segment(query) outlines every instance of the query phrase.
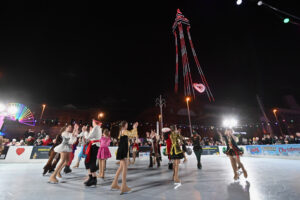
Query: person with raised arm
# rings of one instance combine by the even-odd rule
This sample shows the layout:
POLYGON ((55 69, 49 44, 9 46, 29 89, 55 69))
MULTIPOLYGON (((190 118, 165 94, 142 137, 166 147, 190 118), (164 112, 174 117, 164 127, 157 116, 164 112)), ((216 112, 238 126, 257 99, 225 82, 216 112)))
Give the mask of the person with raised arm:
POLYGON ((138 139, 138 134, 137 130, 138 124, 137 122, 133 124, 133 130, 129 131, 127 130, 128 128, 128 124, 126 121, 122 121, 120 124, 119 137, 119 144, 117 152, 117 160, 120 160, 120 165, 117 171, 112 184, 111 187, 112 190, 121 190, 121 195, 127 193, 128 193, 132 190, 127 185, 126 180, 128 163, 129 151, 129 140, 130 138, 134 138, 138 139), (118 184, 118 179, 121 172, 122 172, 122 183, 121 188, 118 184))
POLYGON ((57 177, 61 178, 61 170, 68 164, 69 160, 70 152, 72 152, 72 144, 76 142, 78 133, 79 126, 76 124, 75 123, 73 133, 72 130, 72 126, 70 125, 66 126, 63 130, 62 134, 61 135, 62 139, 62 143, 55 147, 54 150, 55 152, 60 153, 60 161, 58 165, 52 175, 50 176, 49 183, 58 183, 57 177))
POLYGON ((99 174, 98 178, 103 178, 104 180, 105 170, 105 163, 108 158, 111 158, 111 152, 110 154, 109 146, 111 141, 110 136, 110 131, 107 129, 106 128, 103 132, 103 135, 100 140, 100 147, 98 151, 97 157, 99 161, 99 174))
POLYGON ((80 143, 81 147, 80 151, 78 155, 78 159, 76 163, 73 167, 74 168, 78 168, 81 160, 83 157, 85 160, 86 156, 84 153, 86 151, 87 145, 86 138, 88 135, 89 134, 88 129, 89 125, 87 124, 83 126, 82 129, 81 133, 78 135, 79 141, 79 145, 80 143))
POLYGON ((92 128, 91 132, 87 135, 86 140, 90 141, 85 152, 86 156, 85 162, 86 168, 88 171, 89 179, 83 183, 87 186, 96 186, 97 184, 97 177, 96 172, 98 168, 97 165, 97 158, 98 150, 100 146, 100 139, 102 136, 102 129, 101 127, 102 123, 94 119, 93 118, 92 124, 93 130, 92 128))
POLYGON ((238 180, 240 175, 238 171, 241 168, 245 178, 249 177, 248 176, 247 172, 244 166, 240 160, 240 157, 243 153, 244 152, 240 150, 236 143, 237 139, 233 134, 233 129, 226 129, 225 131, 225 135, 222 136, 220 132, 219 132, 221 140, 225 141, 227 148, 225 152, 230 159, 234 174, 234 180, 238 180))

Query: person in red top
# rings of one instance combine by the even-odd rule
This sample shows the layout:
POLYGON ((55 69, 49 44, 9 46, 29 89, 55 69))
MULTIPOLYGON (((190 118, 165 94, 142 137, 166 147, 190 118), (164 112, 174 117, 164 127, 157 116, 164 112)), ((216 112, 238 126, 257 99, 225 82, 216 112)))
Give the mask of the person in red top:
POLYGON ((52 140, 47 134, 46 137, 42 140, 43 144, 43 146, 49 146, 52 142, 52 140))

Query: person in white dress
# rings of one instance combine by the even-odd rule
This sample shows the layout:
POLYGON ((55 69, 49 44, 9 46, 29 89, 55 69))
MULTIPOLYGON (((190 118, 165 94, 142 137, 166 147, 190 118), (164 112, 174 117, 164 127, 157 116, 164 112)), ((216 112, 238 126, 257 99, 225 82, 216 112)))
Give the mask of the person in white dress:
POLYGON ((86 158, 86 155, 84 153, 86 150, 87 144, 86 139, 88 136, 89 132, 87 131, 88 129, 88 125, 84 125, 82 128, 82 129, 81 133, 77 136, 79 139, 79 143, 81 146, 80 152, 78 156, 78 159, 76 163, 73 167, 74 168, 78 168, 81 160, 82 158, 86 158))
MULTIPOLYGON (((86 153, 85 165, 87 170, 88 170, 89 179, 83 183, 87 186, 96 186, 97 184, 97 177, 96 172, 98 168, 97 167, 97 156, 98 150, 100 146, 100 138, 102 137, 102 133, 101 122, 97 121, 98 120, 93 120, 92 124, 93 128, 89 134, 87 135, 86 140, 90 142, 89 143, 87 149, 85 153, 86 153)), ((84 128, 83 131, 85 131, 84 128)))
POLYGON ((54 148, 54 151, 60 154, 60 162, 51 176, 50 175, 49 183, 58 183, 57 177, 61 178, 61 174, 60 173, 64 166, 68 164, 70 152, 72 152, 72 145, 75 141, 76 143, 78 132, 79 126, 76 124, 75 124, 73 132, 72 131, 72 126, 70 125, 66 126, 64 130, 61 135, 62 139, 62 143, 54 148))

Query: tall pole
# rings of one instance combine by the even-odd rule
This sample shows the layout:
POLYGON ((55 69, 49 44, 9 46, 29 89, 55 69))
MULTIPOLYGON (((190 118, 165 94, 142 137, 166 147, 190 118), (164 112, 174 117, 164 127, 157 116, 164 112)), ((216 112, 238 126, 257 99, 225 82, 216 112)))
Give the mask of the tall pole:
POLYGON ((42 110, 40 118, 41 121, 42 119, 46 105, 44 103, 42 106, 42 110))
POLYGON ((162 96, 161 94, 159 98, 156 98, 156 106, 159 106, 160 108, 160 118, 159 122, 160 120, 160 125, 161 127, 159 132, 161 132, 161 130, 163 127, 163 109, 161 108, 166 107, 166 103, 165 99, 162 98, 162 96))
POLYGON ((190 113, 189 105, 190 97, 186 97, 187 108, 188 114, 189 124, 190 130, 190 134, 192 138, 192 127, 190 113))

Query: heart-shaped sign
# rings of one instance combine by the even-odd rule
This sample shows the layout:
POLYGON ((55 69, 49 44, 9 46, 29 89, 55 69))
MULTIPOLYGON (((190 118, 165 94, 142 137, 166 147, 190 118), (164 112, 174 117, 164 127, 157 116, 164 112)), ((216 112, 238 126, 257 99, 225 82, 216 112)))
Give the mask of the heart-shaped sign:
POLYGON ((24 154, 25 149, 26 148, 17 148, 16 151, 17 155, 19 155, 20 156, 23 152, 24 154))
POLYGON ((200 83, 194 83, 193 86, 199 93, 203 93, 205 90, 206 89, 204 85, 200 83))

